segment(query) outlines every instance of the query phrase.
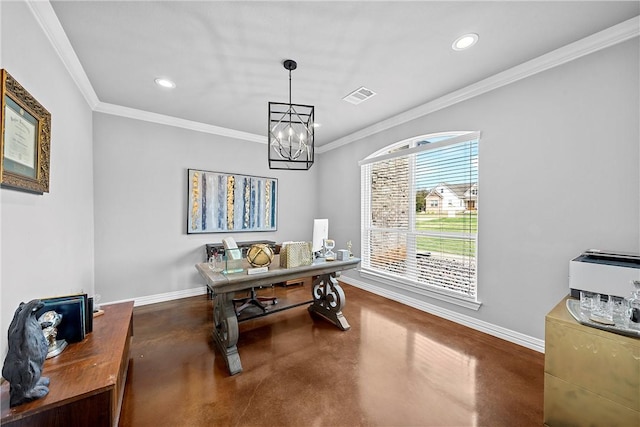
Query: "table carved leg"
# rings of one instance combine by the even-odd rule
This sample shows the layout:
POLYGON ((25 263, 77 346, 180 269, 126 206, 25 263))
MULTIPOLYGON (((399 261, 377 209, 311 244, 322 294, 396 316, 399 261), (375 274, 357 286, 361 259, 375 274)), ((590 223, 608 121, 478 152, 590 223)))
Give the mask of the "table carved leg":
POLYGON ((335 271, 334 273, 324 274, 319 276, 314 280, 312 288, 312 295, 314 300, 312 304, 308 309, 310 313, 315 313, 323 317, 328 320, 339 328, 344 331, 350 329, 350 325, 342 313, 342 310, 345 304, 345 294, 335 277, 340 273, 335 271))
POLYGON ((213 316, 214 320, 213 331, 213 337, 217 347, 224 359, 231 375, 242 372, 242 367, 237 347, 239 332, 238 323, 233 303, 233 293, 216 294, 213 304, 213 316))

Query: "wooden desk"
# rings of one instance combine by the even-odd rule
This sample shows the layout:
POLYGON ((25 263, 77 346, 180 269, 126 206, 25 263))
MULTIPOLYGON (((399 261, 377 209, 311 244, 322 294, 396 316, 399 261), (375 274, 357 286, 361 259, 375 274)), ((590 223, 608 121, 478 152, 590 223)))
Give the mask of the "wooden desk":
POLYGON ((50 378, 49 393, 43 398, 11 408, 9 406, 9 383, 3 384, 1 390, 1 414, 0 423, 4 426, 76 426, 80 425, 103 426, 117 426, 123 397, 129 361, 130 342, 133 332, 132 316, 133 302, 103 306, 104 315, 94 318, 94 330, 83 341, 71 344, 58 356, 45 361, 42 376, 50 378))
POLYGON ((312 285, 312 302, 308 309, 310 313, 317 314, 328 320, 339 328, 346 331, 351 327, 342 313, 345 302, 344 292, 336 279, 340 271, 355 268, 360 261, 359 257, 343 261, 334 261, 316 260, 312 265, 289 268, 279 268, 279 256, 276 256, 266 273, 251 275, 247 274, 246 269, 250 265, 245 261, 244 272, 225 275, 212 271, 206 263, 197 264, 196 268, 206 281, 208 288, 214 297, 213 310, 214 323, 213 328, 213 335, 216 345, 223 356, 231 375, 242 372, 242 367, 237 347, 239 333, 238 322, 232 300, 235 292, 307 276, 317 276, 312 285))

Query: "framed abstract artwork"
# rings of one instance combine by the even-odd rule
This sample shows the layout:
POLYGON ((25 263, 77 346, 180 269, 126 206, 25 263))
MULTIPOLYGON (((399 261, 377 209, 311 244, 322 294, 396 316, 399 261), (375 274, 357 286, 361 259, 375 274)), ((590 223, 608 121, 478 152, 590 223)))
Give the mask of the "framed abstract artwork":
POLYGON ((187 234, 227 232, 277 231, 277 197, 278 183, 277 179, 192 169, 188 169, 188 195, 187 234))
POLYGON ((0 90, 1 107, 0 112, 0 182, 2 186, 40 194, 49 191, 50 144, 51 126, 51 114, 3 68, 0 72, 1 85, 0 90))

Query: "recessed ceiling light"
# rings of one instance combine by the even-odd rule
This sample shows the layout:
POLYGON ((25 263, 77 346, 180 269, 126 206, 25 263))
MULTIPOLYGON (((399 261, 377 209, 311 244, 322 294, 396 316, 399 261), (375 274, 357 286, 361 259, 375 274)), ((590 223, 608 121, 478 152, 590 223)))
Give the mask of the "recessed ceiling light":
POLYGON ((478 35, 474 33, 469 33, 471 34, 466 34, 458 38, 453 42, 452 47, 454 50, 459 51, 467 49, 477 43, 478 39, 478 35))
POLYGON ((176 86, 176 84, 172 81, 168 79, 164 78, 156 78, 155 81, 156 84, 162 87, 167 88, 175 88, 176 86))

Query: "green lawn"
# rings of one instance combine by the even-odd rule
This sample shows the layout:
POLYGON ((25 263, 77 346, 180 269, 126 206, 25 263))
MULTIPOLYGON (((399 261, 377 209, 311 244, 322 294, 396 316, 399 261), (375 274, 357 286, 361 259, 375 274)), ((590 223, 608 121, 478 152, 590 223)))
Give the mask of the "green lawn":
POLYGON ((439 252, 473 257, 475 254, 475 241, 456 239, 448 239, 432 237, 417 237, 417 249, 419 253, 430 252, 439 252))
MULTIPOLYGON (((416 230, 448 232, 453 233, 457 232, 462 233, 477 233, 477 214, 462 214, 455 217, 428 215, 421 212, 416 215, 416 230)), ((435 237, 417 237, 417 248, 419 252, 440 252, 468 256, 475 256, 476 251, 475 242, 464 239, 441 238, 435 237)))
POLYGON ((477 214, 461 214, 455 217, 430 215, 423 213, 416 213, 416 229, 421 230, 428 230, 452 232, 458 231, 463 232, 477 233, 477 214))

